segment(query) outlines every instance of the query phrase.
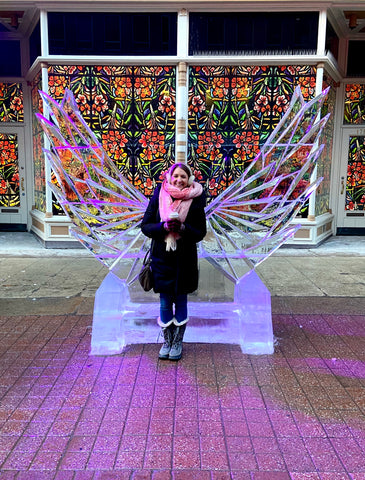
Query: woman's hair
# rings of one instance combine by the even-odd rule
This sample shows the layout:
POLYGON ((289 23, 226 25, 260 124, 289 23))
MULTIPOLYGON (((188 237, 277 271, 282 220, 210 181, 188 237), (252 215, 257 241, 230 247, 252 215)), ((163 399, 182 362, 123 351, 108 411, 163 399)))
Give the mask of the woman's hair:
POLYGON ((170 167, 170 172, 169 170, 170 175, 172 175, 175 169, 178 168, 182 169, 186 173, 189 178, 192 174, 190 167, 183 163, 176 163, 170 167))
POLYGON ((175 169, 178 168, 182 169, 187 175, 188 177, 188 185, 191 185, 195 179, 195 177, 192 173, 191 169, 190 168, 187 164, 181 163, 174 163, 167 172, 166 174, 166 178, 169 183, 171 182, 171 177, 175 169))

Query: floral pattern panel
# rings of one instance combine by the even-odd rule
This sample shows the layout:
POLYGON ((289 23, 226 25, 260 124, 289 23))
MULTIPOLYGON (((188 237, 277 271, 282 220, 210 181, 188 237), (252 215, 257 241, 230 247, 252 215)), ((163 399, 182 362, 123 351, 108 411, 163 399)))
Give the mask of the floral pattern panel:
POLYGON ((9 122, 13 123, 16 122, 23 123, 24 121, 23 89, 21 83, 0 83, 0 122, 9 122))
POLYGON ((18 140, 16 134, 10 134, 0 133, 0 207, 20 207, 19 171, 18 164, 18 140))
POLYGON ((365 124, 365 84, 347 84, 345 88, 345 94, 344 117, 344 124, 365 124))
POLYGON ((316 191, 315 210, 315 217, 328 212, 329 213, 330 181, 332 158, 333 135, 334 129, 335 106, 336 102, 336 88, 334 80, 325 72, 323 83, 323 89, 330 87, 329 92, 322 109, 322 115, 330 114, 329 120, 328 120, 323 132, 321 141, 324 145, 324 148, 318 162, 317 177, 322 177, 323 179, 316 191))
MULTIPOLYGON (((175 67, 149 66, 140 67, 132 66, 51 66, 49 70, 49 94, 57 100, 62 99, 66 87, 73 92, 80 111, 110 157, 128 180, 148 196, 152 194, 157 182, 161 181, 162 174, 175 159, 175 84, 176 80, 175 67)), ((54 213, 63 213, 54 202, 54 213)))
POLYGON ((44 138, 43 131, 34 114, 38 112, 43 113, 43 106, 41 98, 38 91, 41 90, 41 75, 39 72, 35 77, 31 85, 32 117, 33 152, 34 172, 34 205, 36 209, 42 212, 46 212, 46 192, 45 169, 45 162, 43 150, 44 146, 44 138))
POLYGON ((210 197, 216 196, 242 174, 245 169, 258 153, 262 145, 276 126, 288 107, 295 87, 299 84, 306 99, 312 99, 315 93, 316 75, 315 67, 303 66, 192 66, 189 75, 189 120, 188 127, 189 139, 188 160, 196 175, 204 184, 210 197))
POLYGON ((349 140, 349 150, 347 172, 346 197, 345 210, 355 211, 364 210, 365 200, 365 136, 351 136, 349 140))

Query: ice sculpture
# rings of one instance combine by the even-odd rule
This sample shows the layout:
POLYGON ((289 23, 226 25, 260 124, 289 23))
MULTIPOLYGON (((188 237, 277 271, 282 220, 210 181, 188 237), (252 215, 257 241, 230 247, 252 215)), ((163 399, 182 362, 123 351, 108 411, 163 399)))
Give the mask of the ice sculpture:
MULTIPOLYGON (((273 352, 273 339, 270 294, 256 273, 255 268, 293 235, 300 226, 289 225, 291 221, 322 179, 308 182, 323 147, 319 143, 319 137, 329 116, 321 118, 320 113, 327 90, 306 104, 298 86, 293 95, 289 108, 256 157, 242 175, 206 207, 208 234, 200 244, 199 255, 234 284, 234 299, 229 302, 190 302, 189 307, 190 324, 185 336, 186 341, 239 343, 244 353, 261 354, 273 352)), ((148 202, 147 198, 123 177, 82 118, 72 93, 67 90, 60 105, 46 94, 41 92, 49 118, 37 114, 50 145, 45 152, 59 184, 50 184, 53 192, 73 224, 72 233, 96 258, 109 268, 109 272, 96 293, 91 346, 91 354, 119 354, 128 343, 155 342, 158 329, 155 321, 159 306, 154 297, 148 294, 142 299, 132 299, 131 293, 149 242, 142 234, 139 226, 148 202)))

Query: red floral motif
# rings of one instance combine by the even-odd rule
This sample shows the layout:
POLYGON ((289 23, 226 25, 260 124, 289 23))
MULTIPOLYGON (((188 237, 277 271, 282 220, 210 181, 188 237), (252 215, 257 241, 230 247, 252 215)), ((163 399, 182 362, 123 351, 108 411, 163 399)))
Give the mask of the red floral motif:
POLYGON ((115 80, 115 86, 116 84, 115 91, 115 95, 118 99, 119 98, 123 99, 131 94, 132 88, 132 81, 130 77, 117 77, 115 80))
POLYGON ((19 114, 23 113, 23 107, 22 100, 20 97, 16 96, 15 98, 14 96, 11 102, 10 107, 12 110, 16 111, 17 114, 19 114))
POLYGON ((144 182, 143 181, 143 186, 142 190, 145 195, 149 196, 153 193, 154 187, 154 186, 153 182, 151 178, 146 178, 144 182))
POLYGON ((237 151, 233 155, 235 159, 239 158, 243 161, 249 160, 254 158, 258 154, 260 150, 259 143, 259 135, 256 135, 249 131, 244 131, 240 134, 237 134, 233 140, 233 143, 237 146, 237 151))
POLYGON ((78 105, 79 111, 88 115, 90 114, 90 109, 89 105, 87 101, 87 97, 83 94, 78 94, 75 100, 78 105))
POLYGON ((364 86, 359 84, 346 84, 345 95, 347 100, 351 101, 355 101, 359 100, 359 99, 363 93, 364 86))
POLYGON ((266 95, 259 95, 255 102, 254 109, 256 111, 263 114, 266 112, 270 112, 270 107, 269 103, 268 98, 266 95))
POLYGON ((106 96, 99 94, 94 97, 94 102, 92 106, 92 110, 95 114, 96 111, 97 113, 104 112, 108 109, 108 99, 106 96))
POLYGON ((16 161, 17 160, 15 144, 6 140, 0 142, 0 164, 5 165, 10 162, 12 161, 16 161))
POLYGON ((228 95, 228 93, 230 85, 230 79, 227 77, 219 77, 217 78, 213 78, 212 85, 212 97, 220 99, 223 98, 228 95))
POLYGON ((159 103, 158 110, 166 114, 170 114, 174 115, 175 111, 175 107, 172 100, 171 96, 167 95, 163 95, 159 103))
POLYGON ((191 114, 195 114, 200 113, 204 111, 206 107, 204 101, 200 95, 196 95, 192 97, 191 103, 189 107, 189 111, 191 114))
POLYGON ((211 178, 209 181, 208 188, 210 196, 217 196, 218 192, 218 187, 219 187, 218 183, 217 183, 215 178, 211 178))
POLYGON ((153 87, 152 83, 152 79, 148 77, 136 77, 135 80, 135 88, 136 94, 142 98, 147 98, 151 97, 152 93, 152 87, 153 87))
POLYGON ((48 81, 49 91, 52 96, 56 97, 56 98, 64 95, 65 90, 68 86, 68 81, 67 77, 63 76, 58 76, 50 75, 48 81))
POLYGON ((196 181, 198 181, 198 182, 203 180, 203 176, 200 170, 194 170, 193 173, 194 176, 196 181))
POLYGON ((7 193, 7 184, 3 178, 0 182, 0 194, 3 195, 7 193))
POLYGON ((284 95, 278 95, 275 100, 275 104, 273 107, 273 112, 277 115, 281 115, 281 114, 286 112, 289 106, 289 99, 284 95))
POLYGON ((301 87, 302 94, 305 100, 313 97, 315 95, 316 79, 313 75, 312 77, 300 77, 299 79, 299 83, 301 87))
POLYGON ((104 148, 113 159, 117 161, 121 159, 127 157, 123 150, 128 141, 124 133, 120 133, 119 131, 114 130, 110 130, 106 133, 102 133, 102 144, 104 148))
POLYGON ((159 133, 155 131, 147 131, 141 135, 141 139, 140 137, 139 142, 144 149, 143 157, 149 161, 156 160, 154 156, 158 155, 162 155, 166 153, 165 144, 165 135, 159 133))
POLYGON ((359 162, 354 162, 348 165, 347 172, 348 177, 347 180, 347 185, 351 187, 353 187, 361 185, 365 185, 365 165, 363 162, 357 161, 359 162))
POLYGON ((247 78, 237 77, 233 77, 231 80, 232 95, 236 97, 238 101, 239 100, 242 101, 242 99, 248 99, 249 93, 248 79, 247 78))
POLYGON ((221 135, 210 131, 208 131, 203 134, 198 136, 198 146, 196 152, 197 154, 202 156, 211 161, 213 161, 221 156, 220 150, 221 146, 224 142, 224 141, 221 135))

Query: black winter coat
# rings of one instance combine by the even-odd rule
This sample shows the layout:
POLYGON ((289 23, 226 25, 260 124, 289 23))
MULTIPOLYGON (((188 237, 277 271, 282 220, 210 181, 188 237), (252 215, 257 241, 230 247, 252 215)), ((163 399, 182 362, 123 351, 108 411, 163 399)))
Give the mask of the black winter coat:
POLYGON ((186 294, 194 292, 198 286, 198 272, 197 243, 203 239, 206 234, 206 221, 204 207, 205 209, 206 199, 204 192, 198 197, 194 198, 190 206, 186 219, 184 223, 185 229, 180 233, 181 237, 177 242, 177 247, 175 251, 166 251, 166 245, 165 238, 167 234, 160 217, 159 210, 159 197, 160 187, 157 187, 144 215, 141 226, 142 232, 148 237, 153 239, 151 255, 152 263, 152 270, 154 282, 154 293, 165 293, 174 295, 179 294, 186 294))

